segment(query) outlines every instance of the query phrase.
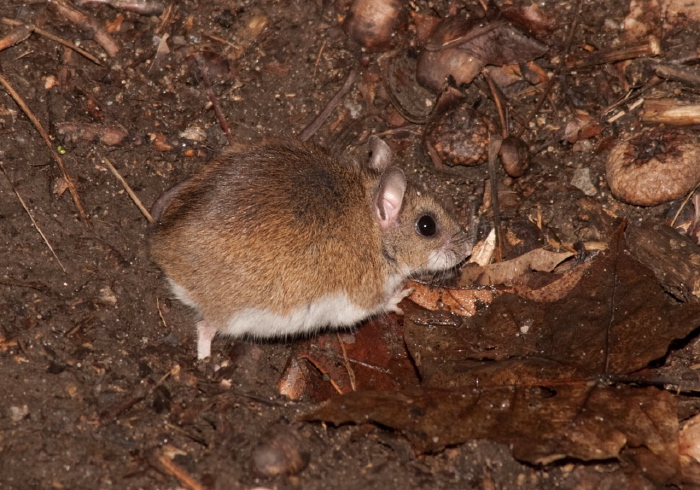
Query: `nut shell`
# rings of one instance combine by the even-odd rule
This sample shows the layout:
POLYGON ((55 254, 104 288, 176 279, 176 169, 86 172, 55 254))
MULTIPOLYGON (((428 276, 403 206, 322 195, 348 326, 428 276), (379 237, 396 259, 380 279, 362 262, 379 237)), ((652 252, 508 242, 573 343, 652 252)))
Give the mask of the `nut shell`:
POLYGON ((500 154, 502 165, 508 175, 515 178, 523 176, 529 167, 529 149, 523 140, 512 135, 505 138, 501 145, 500 154))
POLYGON ((344 30, 351 39, 369 51, 383 51, 391 48, 393 43, 393 35, 405 24, 407 19, 405 2, 401 0, 355 0, 352 5, 343 25, 344 30))
POLYGON ((610 152, 606 165, 606 178, 613 195, 619 199, 633 205, 652 206, 678 199, 700 182, 700 142, 698 136, 686 131, 660 128, 639 135, 630 140, 617 143, 610 152))
POLYGON ((457 48, 452 48, 439 51, 424 51, 419 58, 416 77, 418 82, 424 87, 434 92, 439 92, 444 87, 448 77, 452 76, 457 86, 470 83, 481 71, 485 64, 484 62, 474 57, 469 53, 457 48))

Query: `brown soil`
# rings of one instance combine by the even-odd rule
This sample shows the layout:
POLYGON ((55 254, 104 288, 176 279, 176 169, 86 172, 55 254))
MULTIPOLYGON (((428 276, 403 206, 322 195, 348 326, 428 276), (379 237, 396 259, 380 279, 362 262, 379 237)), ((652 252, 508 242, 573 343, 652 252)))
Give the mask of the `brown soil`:
MULTIPOLYGON (((618 462, 530 467, 514 460, 505 446, 485 441, 470 443, 432 455, 416 456, 402 436, 373 426, 328 427, 295 421, 312 403, 290 401, 277 393, 276 385, 293 343, 215 341, 213 358, 197 363, 192 313, 171 298, 161 274, 148 258, 147 222, 101 159, 108 157, 148 208, 162 192, 190 175, 227 143, 211 108, 191 53, 204 51, 206 66, 214 75, 213 88, 237 140, 252 141, 272 136, 298 134, 326 105, 351 69, 377 60, 350 44, 338 23, 339 10, 332 2, 306 0, 289 2, 236 0, 178 1, 171 23, 163 28, 171 51, 154 64, 161 18, 114 10, 106 6, 86 7, 103 25, 124 18, 115 36, 122 48, 117 56, 98 65, 38 34, 0 53, 1 73, 24 99, 52 136, 59 122, 116 125, 128 130, 128 141, 118 146, 56 138, 91 223, 81 221, 68 191, 60 193, 62 176, 35 127, 5 91, 0 91, 0 160, 9 178, 0 175, 0 390, 0 488, 177 488, 187 485, 173 475, 179 471, 208 488, 226 489, 255 487, 320 489, 413 488, 574 488, 584 479, 614 487, 627 482, 618 462), (279 430, 292 430, 309 456, 308 467, 295 476, 263 477, 254 471, 251 453, 279 430), (52 255, 7 181, 11 181, 62 263, 52 255), (245 29, 257 15, 268 25, 257 37, 245 29), (198 131, 199 142, 182 135, 185 130, 198 131), (167 460, 180 469, 166 468, 167 460)), ((570 144, 555 142, 552 150, 540 154, 526 177, 508 184, 522 197, 517 212, 526 217, 537 209, 562 241, 603 240, 602 231, 579 215, 582 198, 617 212, 623 207, 611 198, 602 178, 604 159, 591 145, 573 153, 570 144), (588 198, 569 185, 575 168, 590 167, 597 194, 588 198)), ((436 171, 422 148, 419 136, 409 133, 396 140, 409 177, 436 193, 464 219, 468 197, 487 179, 487 167, 436 171)), ((370 132, 385 131, 386 98, 364 107, 357 86, 312 140, 338 151, 365 152, 362 142, 370 132)), ((35 24, 94 53, 103 53, 98 45, 39 1, 6 0, 0 8, 0 16, 35 24)), ((590 44, 609 45, 612 35, 601 30, 606 18, 623 19, 625 6, 589 6, 582 31, 590 44)), ((564 46, 565 30, 558 30, 551 39, 555 50, 564 46)), ((663 216, 669 206, 628 213, 663 216)), ((373 74, 368 68, 363 84, 369 87, 373 74)), ((569 25, 565 8, 558 25, 569 25)), ((419 8, 428 12, 427 2, 417 1, 419 8)))

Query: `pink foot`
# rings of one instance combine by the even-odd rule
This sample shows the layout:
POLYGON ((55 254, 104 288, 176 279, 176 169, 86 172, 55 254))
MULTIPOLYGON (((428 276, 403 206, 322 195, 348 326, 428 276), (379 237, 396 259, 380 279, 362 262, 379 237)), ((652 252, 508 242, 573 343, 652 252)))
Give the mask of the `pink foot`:
POLYGON ((198 334, 197 346, 198 358, 200 360, 204 359, 210 356, 211 352, 211 343, 216 333, 216 329, 207 325, 205 321, 204 320, 197 322, 196 326, 198 334))
POLYGON ((402 290, 398 292, 387 301, 386 306, 386 310, 389 312, 393 312, 403 316, 404 312, 398 305, 402 300, 412 294, 412 292, 415 290, 411 288, 407 288, 402 290))

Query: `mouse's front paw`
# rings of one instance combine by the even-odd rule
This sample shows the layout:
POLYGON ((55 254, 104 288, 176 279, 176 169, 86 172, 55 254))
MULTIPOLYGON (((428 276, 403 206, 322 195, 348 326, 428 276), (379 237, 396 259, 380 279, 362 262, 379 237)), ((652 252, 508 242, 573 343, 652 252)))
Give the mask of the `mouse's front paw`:
POLYGON ((402 309, 398 305, 403 299, 409 296, 413 293, 414 289, 412 288, 406 288, 398 292, 387 301, 386 306, 386 310, 389 312, 393 312, 399 315, 403 315, 404 313, 402 309))

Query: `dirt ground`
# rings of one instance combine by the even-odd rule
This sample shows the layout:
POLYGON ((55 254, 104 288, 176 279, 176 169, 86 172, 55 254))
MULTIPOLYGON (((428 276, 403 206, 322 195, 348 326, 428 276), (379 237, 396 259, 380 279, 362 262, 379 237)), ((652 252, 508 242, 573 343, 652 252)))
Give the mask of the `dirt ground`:
MULTIPOLYGON (((108 158, 148 208, 162 192, 192 174, 227 143, 211 107, 193 54, 202 52, 218 101, 237 140, 247 142, 274 136, 294 136, 307 126, 337 92, 351 68, 358 70, 367 88, 378 77, 377 54, 364 54, 348 40, 340 25, 342 2, 323 1, 227 0, 177 2, 169 22, 162 26, 162 17, 120 11, 101 5, 81 7, 111 28, 121 50, 110 58, 87 34, 61 18, 43 1, 5 0, 0 8, 0 17, 32 23, 100 57, 100 66, 37 33, 0 54, 0 74, 13 86, 55 140, 90 222, 81 220, 51 153, 32 123, 5 90, 0 90, 0 162, 7 176, 0 176, 0 409, 0 487, 9 489, 50 488, 302 488, 306 489, 429 488, 583 488, 634 487, 634 471, 615 461, 585 463, 572 461, 540 467, 518 463, 505 445, 479 440, 427 455, 416 455, 402 435, 371 425, 332 426, 297 421, 314 403, 290 400, 278 394, 277 383, 295 342, 255 342, 216 340, 210 360, 196 361, 193 315, 171 297, 161 273, 148 258, 148 223, 102 160, 108 158), (308 455, 308 466, 296 475, 269 477, 256 473, 251 454, 283 431, 308 455), (118 146, 58 134, 63 122, 110 125, 129 134, 118 146), (56 254, 48 249, 11 186, 11 181, 56 254), (156 54, 165 33, 169 52, 156 54), (258 33, 254 21, 265 24, 258 33)), ((583 144, 577 149, 541 129, 530 137, 530 148, 540 148, 526 177, 503 180, 518 202, 505 208, 506 219, 538 212, 563 243, 609 238, 577 212, 584 194, 569 184, 575 170, 589 167, 596 192, 586 200, 621 216, 664 219, 672 205, 643 208, 627 207, 612 198, 603 177, 604 156, 596 144, 583 144)), ((486 166, 437 171, 421 146, 420 127, 389 136, 410 179, 434 193, 467 224, 467 200, 489 176, 486 166)), ((367 135, 393 129, 389 101, 380 94, 368 105, 356 85, 311 140, 332 149, 362 156, 367 135)), ((609 47, 615 40, 628 7, 624 2, 586 2, 576 42, 609 47)), ((601 80, 614 85, 613 75, 602 71, 577 78, 568 97, 591 97, 583 102, 598 108, 613 103, 624 94, 599 90, 601 80)), ((547 43, 553 52, 562 52, 574 9, 572 3, 550 1, 542 9, 559 12, 547 43)), ((448 2, 411 2, 414 11, 443 16, 449 11, 448 2)), ((692 337, 674 355, 690 364, 698 348, 692 337)), ((684 416, 693 414, 693 400, 686 401, 684 416)), ((0 34, 4 36, 12 27, 3 23, 0 34)), ((618 131, 606 124, 605 135, 618 131)))

